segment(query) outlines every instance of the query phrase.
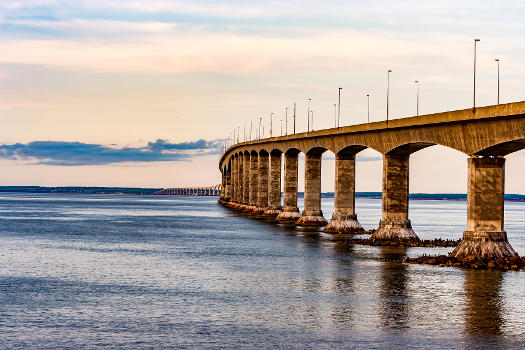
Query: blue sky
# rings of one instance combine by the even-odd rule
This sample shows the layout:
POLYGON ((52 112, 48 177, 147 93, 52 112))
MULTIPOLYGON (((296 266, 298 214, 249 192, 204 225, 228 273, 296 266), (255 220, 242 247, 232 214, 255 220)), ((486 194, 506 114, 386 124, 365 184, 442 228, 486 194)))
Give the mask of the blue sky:
MULTIPOLYGON (((391 69, 391 116, 397 119, 415 114, 415 79, 421 82, 421 113, 431 113, 470 107, 472 99, 472 39, 481 38, 478 48, 478 105, 494 105, 496 96, 496 57, 501 59, 501 102, 523 101, 525 94, 525 5, 522 1, 212 1, 101 1, 20 0, 0 2, 0 122, 4 131, 0 136, 0 164, 5 170, 0 176, 0 184, 66 185, 70 184, 147 186, 206 185, 220 181, 216 169, 218 145, 238 127, 242 129, 262 117, 267 131, 271 112, 278 126, 286 108, 297 102, 297 129, 302 132, 306 126, 306 100, 311 97, 316 129, 332 127, 337 87, 342 86, 342 125, 366 123, 366 93, 371 95, 371 121, 385 119, 386 69, 391 69), (214 147, 195 150, 159 150, 150 146, 163 139, 166 145, 191 144, 203 140, 214 147)), ((443 146, 415 153, 410 165, 414 168, 413 192, 465 191, 466 157, 443 146), (424 178, 448 179, 444 181, 421 181, 424 178)), ((357 184, 358 190, 380 190, 381 156, 366 150, 361 157, 363 177, 357 184)), ((524 193, 522 151, 507 157, 508 190, 524 193)), ((333 187, 333 163, 327 155, 323 188, 333 187)))

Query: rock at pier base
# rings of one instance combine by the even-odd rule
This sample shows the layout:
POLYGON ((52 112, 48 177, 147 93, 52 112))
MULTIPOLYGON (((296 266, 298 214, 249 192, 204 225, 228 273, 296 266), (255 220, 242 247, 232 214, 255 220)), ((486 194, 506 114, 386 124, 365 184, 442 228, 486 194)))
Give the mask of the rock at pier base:
POLYGON ((271 207, 267 209, 263 214, 264 217, 272 218, 276 218, 281 212, 282 211, 281 207, 271 207))
POLYGON ((353 233, 357 234, 364 233, 364 230, 360 223, 359 223, 355 214, 339 213, 334 213, 328 225, 324 228, 323 232, 330 233, 346 233, 344 234, 353 233))
POLYGON ((288 222, 295 223, 301 216, 301 215, 298 208, 285 207, 282 210, 278 215, 275 220, 281 222, 288 222))
POLYGON ((507 236, 505 231, 484 231, 480 232, 470 231, 465 231, 461 242, 448 256, 459 258, 473 256, 479 259, 486 259, 501 258, 517 256, 517 254, 507 240, 507 236))
POLYGON ((260 207, 258 206, 254 209, 253 209, 252 213, 256 215, 263 215, 263 213, 269 208, 265 207, 260 207))
POLYGON ((296 225, 301 226, 318 226, 316 227, 326 226, 328 223, 326 219, 325 219, 323 215, 322 210, 304 210, 300 218, 297 220, 296 225))
POLYGON ((256 206, 252 205, 248 205, 244 208, 244 212, 249 213, 253 212, 254 209, 255 211, 256 206))
POLYGON ((371 241, 381 241, 404 242, 419 242, 420 240, 412 228, 410 220, 406 219, 396 218, 389 218, 380 220, 379 227, 370 238, 371 241))

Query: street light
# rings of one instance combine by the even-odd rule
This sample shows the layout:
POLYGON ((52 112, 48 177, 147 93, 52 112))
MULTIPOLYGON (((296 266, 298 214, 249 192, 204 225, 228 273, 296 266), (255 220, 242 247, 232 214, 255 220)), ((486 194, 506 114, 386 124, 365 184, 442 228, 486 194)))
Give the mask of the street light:
POLYGON ((473 82, 473 108, 477 107, 476 106, 476 91, 475 93, 476 87, 476 56, 477 42, 481 41, 479 40, 481 39, 474 39, 474 63, 473 82))
POLYGON ((309 98, 307 102, 307 132, 311 131, 310 130, 310 104, 311 98, 309 98))
POLYGON ((338 127, 337 126, 337 112, 336 105, 334 102, 334 128, 338 127))
POLYGON ((495 62, 497 62, 497 103, 499 106, 500 102, 500 59, 496 57, 495 62))
POLYGON ((238 127, 237 138, 237 143, 239 143, 240 135, 240 126, 238 127))
POLYGON ((416 116, 419 116, 419 97, 420 87, 419 82, 417 79, 415 82, 417 86, 417 90, 416 105, 416 116))
POLYGON ((261 131, 262 117, 259 118, 260 120, 258 133, 259 133, 259 141, 261 138, 261 131))
POLYGON ((366 94, 367 98, 367 120, 369 124, 370 122, 370 95, 368 94, 366 94))
POLYGON ((340 86, 338 89, 338 105, 337 122, 337 127, 341 126, 340 125, 340 106, 341 96, 341 92, 342 88, 340 86))
POLYGON ((390 73, 393 71, 390 69, 388 69, 387 76, 387 93, 386 110, 386 118, 387 116, 386 123, 387 121, 387 126, 388 128, 389 112, 389 81, 390 73))
POLYGON ((314 115, 313 111, 314 110, 310 111, 311 115, 311 121, 312 119, 311 125, 312 123, 311 127, 312 125, 311 131, 314 131, 314 115))
POLYGON ((294 122, 293 126, 294 124, 293 132, 295 135, 296 131, 296 104, 294 101, 294 111, 293 116, 294 122))
POLYGON ((250 121, 250 135, 249 140, 252 141, 252 121, 250 121))
POLYGON ((273 127, 273 113, 272 111, 270 118, 270 137, 272 137, 273 127))
POLYGON ((285 109, 285 118, 286 122, 285 123, 286 127, 285 131, 285 135, 287 135, 287 130, 288 126, 286 125, 288 125, 287 120, 288 122, 287 118, 287 114, 288 108, 287 106, 285 109))
POLYGON ((280 119, 280 127, 281 131, 280 136, 283 136, 282 130, 283 132, 283 126, 282 119, 280 119))

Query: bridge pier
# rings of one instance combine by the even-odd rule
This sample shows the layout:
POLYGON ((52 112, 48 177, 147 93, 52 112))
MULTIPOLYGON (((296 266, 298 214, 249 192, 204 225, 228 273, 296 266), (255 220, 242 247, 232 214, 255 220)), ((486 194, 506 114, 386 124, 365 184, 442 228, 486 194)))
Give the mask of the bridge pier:
POLYGON ((263 216, 267 217, 276 218, 280 213, 282 208, 281 205, 281 151, 270 152, 270 172, 269 195, 269 208, 264 212, 263 216))
POLYGON ((488 258, 511 257, 517 254, 507 240, 507 235, 504 229, 504 173, 505 157, 483 157, 471 156, 468 160, 468 182, 467 205, 467 229, 463 234, 462 240, 449 256, 456 257, 474 256, 478 258, 488 258))
POLYGON ((232 157, 229 169, 230 180, 228 185, 229 199, 228 203, 225 205, 228 207, 232 207, 235 203, 235 197, 236 177, 236 161, 235 157, 232 157))
POLYGON ((229 205, 228 204, 230 200, 231 192, 231 169, 226 169, 225 179, 224 198, 225 205, 229 205))
POLYGON ((249 188, 249 205, 245 208, 245 212, 252 212, 256 209, 257 205, 258 185, 258 156, 255 152, 251 152, 250 157, 250 165, 249 188))
POLYGON ((400 241, 419 241, 419 238, 413 230, 408 216, 409 182, 409 159, 410 155, 402 154, 391 155, 385 154, 383 160, 383 179, 382 218, 377 229, 371 237, 371 240, 400 241))
POLYGON ((305 161, 305 182, 304 205, 304 209, 300 218, 297 220, 296 225, 305 226, 325 226, 327 222, 323 215, 321 208, 321 159, 322 153, 314 152, 310 152, 306 154, 305 161))
POLYGON ((236 196, 236 200, 235 204, 233 208, 235 209, 244 210, 245 206, 243 202, 244 190, 243 186, 244 184, 243 174, 244 175, 243 169, 244 165, 244 158, 243 154, 239 154, 237 158, 237 179, 236 196))
POLYGON ((284 206, 279 214, 276 218, 277 221, 282 222, 296 222, 301 216, 301 215, 297 206, 298 173, 298 152, 288 152, 284 154, 284 179, 283 202, 284 206))
POLYGON ((253 212, 254 214, 262 215, 268 208, 268 153, 264 151, 260 151, 258 158, 258 175, 257 198, 257 206, 253 212))
POLYGON ((355 154, 350 155, 342 154, 337 154, 335 161, 335 182, 334 205, 334 213, 328 225, 325 227, 324 232, 333 233, 361 233, 365 231, 358 221, 355 212, 355 154))
POLYGON ((250 186, 250 154, 248 153, 244 153, 243 160, 243 177, 242 175, 243 183, 243 201, 242 199, 243 206, 243 210, 246 211, 246 210, 250 204, 249 200, 250 186))

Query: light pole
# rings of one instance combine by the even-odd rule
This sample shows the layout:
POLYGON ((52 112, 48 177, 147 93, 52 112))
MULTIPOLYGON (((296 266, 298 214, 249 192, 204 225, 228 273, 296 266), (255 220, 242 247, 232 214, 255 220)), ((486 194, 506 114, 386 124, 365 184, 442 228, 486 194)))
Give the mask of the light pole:
POLYGON ((474 63, 473 82, 473 108, 477 107, 476 106, 476 91, 475 93, 476 87, 476 56, 477 42, 481 41, 479 40, 481 39, 474 39, 474 63))
POLYGON ((236 142, 235 139, 236 141, 236 135, 235 134, 236 130, 234 128, 233 133, 233 144, 237 143, 236 142))
POLYGON ((261 138, 261 131, 262 117, 258 118, 260 119, 259 128, 259 141, 261 138))
POLYGON ((240 126, 238 127, 237 138, 237 143, 239 143, 240 137, 240 126))
POLYGON ((310 104, 311 98, 309 98, 307 102, 307 132, 311 131, 310 130, 310 104))
POLYGON ((294 124, 293 132, 295 135, 296 131, 296 104, 294 101, 294 111, 293 116, 294 122, 293 126, 294 124))
POLYGON ((288 108, 287 106, 285 109, 285 126, 286 126, 285 131, 285 135, 287 135, 287 130, 288 126, 287 125, 288 125, 287 120, 288 122, 287 118, 287 114, 288 108))
POLYGON ((341 92, 342 88, 340 86, 338 89, 338 104, 337 121, 337 127, 341 126, 340 125, 340 106, 341 96, 341 92))
POLYGON ((367 98, 367 120, 369 124, 370 122, 370 95, 368 94, 366 94, 367 98))
POLYGON ((254 122, 250 121, 250 139, 249 137, 250 141, 252 141, 252 123, 254 122))
POLYGON ((336 105, 334 102, 334 128, 337 128, 337 112, 336 105))
POLYGON ((390 69, 388 69, 387 74, 387 93, 386 110, 386 122, 388 128, 389 112, 389 81, 390 73, 393 71, 390 69))
POLYGON ((283 136, 282 130, 283 132, 283 126, 282 119, 280 119, 280 127, 281 131, 280 136, 283 136))
POLYGON ((273 113, 272 111, 270 118, 270 137, 272 137, 273 127, 273 113))
POLYGON ((419 82, 417 79, 415 82, 417 86, 417 90, 416 105, 416 116, 419 116, 419 97, 420 87, 419 82))
POLYGON ((244 122, 243 134, 244 136, 244 142, 246 142, 246 123, 244 122))
POLYGON ((313 111, 314 110, 310 111, 311 115, 311 121, 312 119, 311 125, 312 123, 311 127, 311 131, 314 131, 314 115, 313 111))
POLYGON ((497 103, 499 106, 500 102, 500 59, 496 57, 495 62, 497 62, 497 103))

